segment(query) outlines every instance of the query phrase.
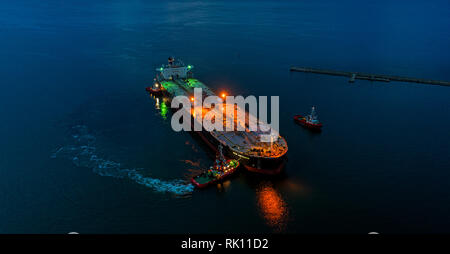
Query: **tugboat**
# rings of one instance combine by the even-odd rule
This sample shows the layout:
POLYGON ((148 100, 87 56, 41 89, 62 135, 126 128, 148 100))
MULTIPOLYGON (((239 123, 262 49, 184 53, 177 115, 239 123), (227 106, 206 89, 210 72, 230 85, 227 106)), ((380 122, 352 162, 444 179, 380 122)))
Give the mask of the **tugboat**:
POLYGON ((204 188, 221 180, 230 175, 234 173, 239 166, 239 161, 231 159, 232 160, 226 160, 223 155, 222 150, 222 145, 219 144, 218 151, 216 155, 216 159, 214 165, 204 172, 190 179, 193 185, 199 188, 204 188))
POLYGON ((153 95, 158 96, 164 95, 163 94, 163 90, 164 92, 163 88, 159 83, 155 82, 153 85, 153 86, 146 87, 146 91, 153 95))
POLYGON ((322 126, 323 126, 322 123, 319 122, 317 115, 315 111, 315 107, 313 105, 311 112, 311 114, 306 116, 299 115, 295 115, 294 118, 295 121, 301 125, 309 129, 317 131, 321 130, 322 126))

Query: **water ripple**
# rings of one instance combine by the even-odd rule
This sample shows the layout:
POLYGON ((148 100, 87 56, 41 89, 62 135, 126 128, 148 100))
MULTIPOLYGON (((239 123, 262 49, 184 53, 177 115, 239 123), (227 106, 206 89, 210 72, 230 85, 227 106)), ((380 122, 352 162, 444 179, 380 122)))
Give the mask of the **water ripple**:
POLYGON ((117 178, 129 179, 139 184, 146 186, 157 192, 170 193, 177 195, 185 195, 190 194, 193 190, 193 186, 185 181, 180 179, 170 180, 163 180, 146 176, 144 176, 141 172, 144 168, 129 168, 123 167, 120 163, 113 161, 104 159, 97 155, 96 137, 89 133, 87 127, 83 125, 72 126, 71 133, 72 141, 68 144, 57 149, 51 156, 51 158, 65 158, 70 160, 77 166, 91 168, 97 175, 106 176, 117 178))

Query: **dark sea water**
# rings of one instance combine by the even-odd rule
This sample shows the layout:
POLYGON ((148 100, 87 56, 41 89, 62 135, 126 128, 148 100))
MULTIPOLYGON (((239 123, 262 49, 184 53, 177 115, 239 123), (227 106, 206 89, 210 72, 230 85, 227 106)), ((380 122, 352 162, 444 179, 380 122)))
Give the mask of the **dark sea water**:
POLYGON ((292 65, 450 80, 450 5, 448 1, 94 1, 1 1, 0 9, 0 233, 166 233, 277 232, 320 233, 450 233, 450 88, 397 82, 379 83, 358 80, 353 85, 345 78, 288 72, 292 65), (155 68, 166 62, 167 56, 176 56, 195 66, 195 76, 215 90, 225 90, 234 95, 280 95, 280 131, 289 144, 288 162, 283 175, 272 178, 242 172, 224 183, 222 187, 198 191, 187 185, 187 180, 202 168, 211 166, 212 161, 202 143, 188 133, 177 133, 171 130, 169 106, 149 96, 143 89, 154 80, 155 68), (293 123, 291 116, 308 112, 314 104, 325 127, 321 134, 313 134, 293 123))

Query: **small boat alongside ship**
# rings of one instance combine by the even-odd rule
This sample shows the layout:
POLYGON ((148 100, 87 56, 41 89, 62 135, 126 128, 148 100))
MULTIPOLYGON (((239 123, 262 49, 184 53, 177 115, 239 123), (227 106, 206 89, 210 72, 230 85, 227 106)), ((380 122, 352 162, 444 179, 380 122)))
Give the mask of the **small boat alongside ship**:
MULTIPOLYGON (((242 131, 235 130, 229 131, 225 131, 207 130, 203 127, 201 131, 194 131, 206 144, 211 150, 216 151, 218 145, 222 145, 224 156, 227 158, 236 160, 249 171, 272 175, 280 173, 284 167, 286 161, 288 146, 286 141, 277 131, 272 129, 268 124, 261 121, 256 117, 237 105, 224 102, 222 107, 234 109, 235 115, 246 115, 248 120, 244 123, 234 121, 234 126, 240 125, 242 131), (259 131, 253 131, 248 128, 250 121, 258 126, 265 126, 261 129, 270 130, 265 132, 259 131), (270 132, 270 142, 266 142, 260 137, 263 135, 267 136, 270 132)), ((202 97, 213 96, 218 96, 211 89, 197 79, 193 78, 193 65, 186 65, 180 61, 170 57, 167 64, 156 69, 157 72, 153 88, 159 88, 164 96, 170 100, 177 96, 185 96, 194 100, 194 88, 202 88, 202 97)), ((192 128, 197 120, 194 116, 195 112, 201 112, 203 118, 211 109, 200 106, 192 107, 190 114, 192 128)), ((223 129, 226 129, 227 121, 223 121, 223 129)), ((149 88, 149 92, 158 91, 149 88)))
POLYGON ((146 87, 146 91, 155 96, 159 96, 163 95, 164 90, 163 89, 158 83, 154 83, 153 86, 146 87))
POLYGON ((294 121, 295 121, 299 124, 311 130, 320 131, 323 125, 318 119, 316 111, 315 112, 315 108, 313 105, 311 112, 311 114, 306 116, 299 115, 295 115, 294 117, 294 121))
POLYGON ((191 178, 191 181, 194 186, 198 188, 204 188, 209 186, 215 183, 217 183, 223 180, 227 177, 231 175, 236 171, 240 164, 239 161, 232 159, 226 160, 222 152, 222 147, 220 144, 216 155, 216 159, 213 166, 204 172, 198 175, 191 178))

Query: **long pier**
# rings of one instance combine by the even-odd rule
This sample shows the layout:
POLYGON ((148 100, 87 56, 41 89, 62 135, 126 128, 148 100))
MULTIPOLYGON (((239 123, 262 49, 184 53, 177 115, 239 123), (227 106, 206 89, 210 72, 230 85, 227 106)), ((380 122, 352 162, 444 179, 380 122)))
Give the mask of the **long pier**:
POLYGON ((444 81, 425 79, 407 77, 387 75, 377 74, 373 74, 357 72, 350 72, 330 70, 318 69, 314 68, 296 67, 291 67, 289 71, 312 73, 348 77, 351 84, 357 79, 374 81, 387 82, 393 81, 408 82, 424 84, 446 86, 450 86, 450 81, 444 81))

